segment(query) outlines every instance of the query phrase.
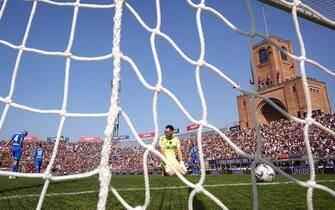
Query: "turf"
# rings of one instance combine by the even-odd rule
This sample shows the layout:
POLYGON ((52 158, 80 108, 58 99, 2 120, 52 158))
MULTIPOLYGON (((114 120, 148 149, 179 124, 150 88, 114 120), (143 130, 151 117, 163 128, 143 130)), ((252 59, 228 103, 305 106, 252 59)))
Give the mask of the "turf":
MULTIPOLYGON (((74 181, 52 182, 49 187, 47 192, 48 196, 46 197, 43 205, 43 209, 96 209, 99 187, 98 176, 74 181), (82 194, 76 195, 63 194, 73 192, 82 192, 82 194)), ((250 176, 244 175, 220 175, 216 176, 207 176, 204 187, 218 198, 230 209, 253 209, 252 186, 242 183, 250 183, 250 176), (223 186, 209 186, 224 184, 223 186)), ((275 182, 281 182, 280 184, 270 185, 258 185, 259 203, 259 209, 307 209, 306 196, 307 189, 290 183, 284 183, 288 181, 285 177, 277 176, 275 182)), ((0 177, 0 209, 35 209, 43 186, 43 181, 39 179, 34 179, 18 178, 10 181, 7 177, 0 177)), ((188 196, 192 189, 184 188, 167 189, 167 187, 185 186, 177 177, 170 177, 150 176, 151 198, 149 209, 188 209, 188 196)), ((119 193, 130 205, 134 206, 143 205, 145 196, 144 193, 144 180, 143 176, 114 176, 112 179, 112 184, 114 188, 119 189, 119 193)), ((335 210, 335 197, 321 190, 314 190, 313 197, 314 209, 335 210)), ((219 209, 216 204, 203 194, 197 194, 192 205, 194 209, 219 209)), ((332 174, 328 175, 317 175, 317 181, 335 191, 335 175, 332 174)), ((107 203, 106 209, 124 209, 120 202, 110 192, 107 203)), ((187 176, 187 179, 194 183, 198 181, 200 177, 194 176, 187 176)), ((309 176, 296 176, 301 180, 307 180, 309 176)))

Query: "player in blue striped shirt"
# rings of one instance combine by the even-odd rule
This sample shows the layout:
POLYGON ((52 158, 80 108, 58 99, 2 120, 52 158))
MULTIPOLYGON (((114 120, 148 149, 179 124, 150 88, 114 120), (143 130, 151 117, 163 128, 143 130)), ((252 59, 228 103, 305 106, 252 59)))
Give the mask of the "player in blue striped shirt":
POLYGON ((190 150, 192 159, 191 163, 192 161, 192 175, 198 175, 199 173, 199 159, 197 154, 197 150, 194 144, 192 144, 191 151, 190 150))
MULTIPOLYGON (((8 141, 3 150, 4 152, 10 143, 12 145, 13 163, 11 169, 12 172, 18 172, 19 168, 19 163, 21 158, 23 147, 23 141, 24 139, 28 134, 27 130, 22 132, 14 134, 9 142, 8 141)), ((12 176, 11 176, 8 178, 16 178, 12 176)))
POLYGON ((35 169, 36 173, 40 173, 41 171, 42 162, 44 157, 45 152, 44 148, 43 148, 41 143, 38 143, 38 148, 35 149, 34 157, 35 161, 35 169))

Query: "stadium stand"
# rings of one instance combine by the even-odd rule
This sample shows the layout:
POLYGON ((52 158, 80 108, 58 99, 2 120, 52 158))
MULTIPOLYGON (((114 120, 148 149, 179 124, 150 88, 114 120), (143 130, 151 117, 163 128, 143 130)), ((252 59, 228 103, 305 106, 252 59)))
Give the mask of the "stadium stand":
MULTIPOLYGON (((292 160, 300 160, 299 165, 303 164, 305 160, 305 147, 302 126, 296 123, 285 119, 277 121, 273 121, 268 124, 263 124, 261 127, 263 139, 263 144, 262 148, 263 156, 284 167, 292 160)), ((102 142, 79 142, 74 142, 62 141, 56 158, 56 162, 52 171, 55 174, 75 174, 90 171, 99 166, 100 152, 102 146, 102 142)), ((203 132, 203 143, 204 155, 207 165, 207 171, 218 170, 222 173, 228 168, 235 167, 236 170, 249 167, 250 161, 239 160, 239 155, 226 144, 218 135, 211 131, 203 132), (219 160, 216 164, 212 164, 219 160)), ((113 145, 110 160, 111 168, 114 174, 143 174, 143 157, 144 149, 128 142, 123 145, 119 142, 113 145)), ((330 135, 316 127, 312 127, 310 134, 310 140, 314 159, 316 159, 316 168, 331 166, 334 174, 335 160, 335 137, 330 135)), ((250 154, 254 154, 256 150, 256 135, 253 129, 232 130, 226 129, 225 134, 236 144, 243 150, 250 154)), ((24 150, 22 155, 21 172, 34 172, 33 152, 37 142, 27 141, 24 145, 24 150)), ((181 134, 182 151, 187 161, 191 159, 189 150, 191 143, 196 143, 196 135, 192 134, 181 134)), ((323 114, 315 117, 315 119, 332 130, 335 130, 335 113, 331 114, 323 114)), ((153 155, 149 155, 148 162, 148 169, 151 174, 158 174, 160 169, 160 160, 153 155)), ((45 168, 50 157, 54 142, 49 141, 41 141, 46 151, 46 159, 44 160, 42 168, 45 168)), ((9 152, 2 156, 2 167, 10 167, 10 154, 9 152)), ((0 141, 0 147, 5 145, 5 141, 0 141)))

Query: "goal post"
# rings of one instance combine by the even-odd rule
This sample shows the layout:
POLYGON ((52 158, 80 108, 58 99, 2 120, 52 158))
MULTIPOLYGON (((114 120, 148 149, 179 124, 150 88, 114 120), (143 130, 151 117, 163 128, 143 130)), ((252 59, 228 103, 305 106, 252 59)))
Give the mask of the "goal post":
MULTIPOLYGON (((301 3, 297 8, 297 15, 305 19, 326 27, 330 29, 335 30, 335 4, 329 0, 320 1, 314 0, 310 0, 308 1, 301 1, 301 3), (329 13, 333 10, 334 14, 329 13), (329 9, 324 9, 327 8, 329 9)), ((282 10, 291 14, 293 5, 292 2, 285 1, 281 0, 257 0, 263 3, 267 4, 271 6, 282 10)))

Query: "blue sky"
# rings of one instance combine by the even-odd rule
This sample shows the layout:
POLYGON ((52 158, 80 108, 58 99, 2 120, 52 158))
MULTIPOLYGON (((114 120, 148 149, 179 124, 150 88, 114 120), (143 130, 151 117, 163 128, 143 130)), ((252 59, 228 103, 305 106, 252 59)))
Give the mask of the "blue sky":
MULTIPOLYGON (((41 109, 60 109, 62 104, 65 66, 65 59, 61 57, 52 57, 24 51, 17 77, 13 101, 20 104, 41 109)), ((202 12, 202 21, 206 46, 206 61, 216 66, 234 81, 249 89, 250 69, 247 38, 233 31, 215 16, 207 12, 202 12)), ((67 112, 95 113, 107 112, 110 105, 111 85, 113 70, 113 59, 97 62, 71 61, 69 95, 67 112)), ((156 45, 163 74, 163 85, 175 94, 195 119, 201 119, 201 108, 195 82, 195 67, 185 61, 166 40, 156 37, 156 45)), ((72 53, 79 56, 101 56, 112 52, 113 26, 114 9, 97 9, 81 8, 79 11, 72 53)), ((64 51, 68 44, 73 12, 73 7, 59 7, 39 2, 27 43, 28 47, 52 51, 64 51)), ((161 0, 162 21, 161 31, 168 35, 191 59, 198 60, 200 47, 195 18, 196 10, 182 0, 161 0)), ((121 108, 127 113, 139 133, 153 132, 152 113, 152 104, 153 92, 146 89, 139 81, 129 65, 123 61, 122 70, 121 108)), ((238 121, 236 96, 240 93, 232 88, 226 81, 207 69, 201 72, 203 88, 208 108, 208 121, 219 128, 238 121)), ((123 14, 121 48, 122 52, 134 61, 149 84, 155 84, 158 79, 150 46, 150 33, 143 29, 134 16, 125 8, 123 14)), ((42 115, 11 108, 0 132, 0 139, 8 139, 14 132, 26 129, 33 135, 43 139, 49 136, 56 136, 60 117, 56 115, 42 115)), ((304 20, 299 19, 307 53, 307 57, 315 60, 334 71, 335 67, 335 56, 333 52, 335 48, 334 31, 304 20)), ((0 23, 0 39, 17 45, 21 44, 33 2, 19 1, 9 1, 0 23)), ((268 23, 269 33, 292 41, 295 55, 300 53, 291 15, 269 6, 265 6, 268 23)), ((102 136, 106 125, 106 118, 67 118, 63 132, 63 135, 75 140, 82 136, 102 136)), ((250 23, 245 1, 211 1, 205 2, 208 6, 213 7, 239 28, 245 31, 249 31, 250 23)), ((190 122, 182 113, 171 99, 161 93, 158 104, 160 132, 166 124, 172 124, 184 131, 190 122)), ((5 98, 8 94, 12 75, 18 51, 0 44, 0 96, 5 98)), ((155 1, 140 1, 130 0, 128 2, 152 29, 156 24, 156 14, 155 1)), ((334 109, 335 95, 335 83, 332 77, 307 64, 307 75, 327 83, 332 106, 334 109)), ((265 33, 261 3, 252 0, 252 5, 255 14, 257 31, 265 33)), ((131 135, 126 123, 121 118, 120 135, 131 135)), ((81 3, 109 4, 113 1, 87 0, 81 3)), ((0 104, 1 115, 5 105, 0 104)), ((57 2, 72 2, 63 0, 57 2)), ((255 43, 261 40, 256 38, 255 43)))

